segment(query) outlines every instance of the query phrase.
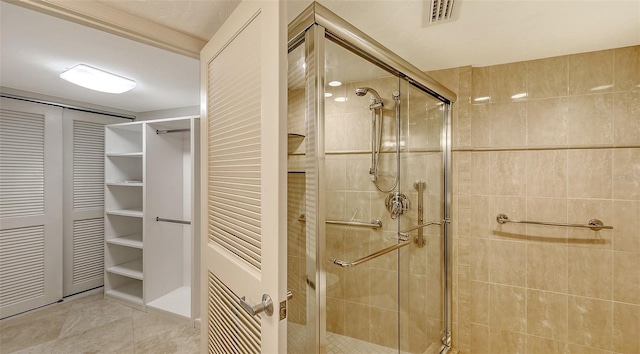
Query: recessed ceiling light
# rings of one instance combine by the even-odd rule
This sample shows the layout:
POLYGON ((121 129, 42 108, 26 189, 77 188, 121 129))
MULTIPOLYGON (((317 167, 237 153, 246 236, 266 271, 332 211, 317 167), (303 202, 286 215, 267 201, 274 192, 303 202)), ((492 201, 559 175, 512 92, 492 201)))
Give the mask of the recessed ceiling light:
POLYGON ((136 82, 130 79, 114 74, 83 64, 79 64, 60 74, 61 78, 74 84, 93 90, 109 93, 124 93, 136 87, 136 82))
POLYGON ((484 96, 482 97, 478 97, 473 100, 476 102, 480 102, 487 101, 491 99, 492 98, 488 96, 484 96))
POLYGON ((342 82, 338 81, 332 81, 328 83, 328 85, 333 87, 337 87, 342 85, 342 82))
POLYGON ((517 99, 524 98, 528 96, 526 92, 522 93, 519 93, 512 96, 510 97, 513 99, 517 99))
POLYGON ((333 96, 333 94, 328 92, 325 92, 324 95, 324 97, 328 98, 329 97, 333 96))
POLYGON ((337 102, 346 102, 348 100, 347 97, 336 97, 334 100, 337 102))

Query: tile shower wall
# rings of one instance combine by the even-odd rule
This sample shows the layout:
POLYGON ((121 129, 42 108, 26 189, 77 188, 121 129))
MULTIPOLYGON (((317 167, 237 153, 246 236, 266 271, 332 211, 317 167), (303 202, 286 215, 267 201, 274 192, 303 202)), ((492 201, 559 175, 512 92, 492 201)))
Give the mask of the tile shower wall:
POLYGON ((454 249, 454 346, 462 353, 640 353, 640 214, 640 46, 477 68, 465 67, 428 73, 459 94, 454 107, 454 249), (584 224, 597 217, 615 229, 595 232, 588 229, 496 223, 497 213, 505 213, 512 219, 584 224))

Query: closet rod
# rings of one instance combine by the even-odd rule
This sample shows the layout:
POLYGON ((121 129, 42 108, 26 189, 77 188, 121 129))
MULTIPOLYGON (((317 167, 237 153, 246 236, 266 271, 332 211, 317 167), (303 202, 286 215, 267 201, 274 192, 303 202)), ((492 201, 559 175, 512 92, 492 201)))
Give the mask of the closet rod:
POLYGON ((18 100, 35 103, 53 106, 84 112, 98 114, 103 115, 132 120, 136 120, 136 116, 99 110, 97 109, 83 107, 71 105, 55 102, 37 99, 21 96, 4 93, 0 93, 0 97, 5 98, 18 100))
POLYGON ((180 224, 190 225, 192 223, 189 221, 178 220, 172 219, 168 219, 157 217, 156 216, 156 221, 161 222, 179 223, 180 224))
POLYGON ((163 130, 156 130, 156 134, 160 135, 161 134, 173 133, 180 132, 188 132, 191 130, 187 128, 185 129, 181 129, 163 130))

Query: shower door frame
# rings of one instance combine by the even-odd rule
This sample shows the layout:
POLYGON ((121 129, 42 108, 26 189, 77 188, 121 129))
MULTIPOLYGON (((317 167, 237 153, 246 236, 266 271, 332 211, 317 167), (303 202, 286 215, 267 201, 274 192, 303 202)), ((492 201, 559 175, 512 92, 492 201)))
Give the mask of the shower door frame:
POLYGON ((306 106, 305 110, 306 130, 306 216, 306 248, 307 348, 314 347, 318 353, 326 353, 326 276, 321 263, 324 258, 325 247, 324 242, 318 235, 325 235, 325 209, 324 194, 317 192, 324 190, 323 174, 325 157, 324 137, 325 39, 333 40, 356 54, 374 63, 389 72, 445 104, 444 120, 441 135, 443 178, 443 265, 442 270, 444 302, 444 333, 439 353, 445 353, 451 348, 452 318, 452 269, 451 254, 452 250, 451 215, 451 121, 452 117, 451 106, 458 96, 454 93, 406 61, 317 2, 314 2, 289 24, 288 33, 288 48, 289 52, 301 45, 305 45, 306 83, 306 106))

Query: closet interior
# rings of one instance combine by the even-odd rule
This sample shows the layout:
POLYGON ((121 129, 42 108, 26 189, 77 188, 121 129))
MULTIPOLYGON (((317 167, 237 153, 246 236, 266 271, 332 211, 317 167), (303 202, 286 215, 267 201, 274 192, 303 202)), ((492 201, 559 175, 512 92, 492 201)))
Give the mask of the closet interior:
POLYGON ((188 117, 107 125, 105 133, 105 296, 143 310, 172 314, 194 321, 199 315, 199 271, 198 213, 194 206, 198 205, 199 171, 197 165, 199 149, 198 118, 188 117))

